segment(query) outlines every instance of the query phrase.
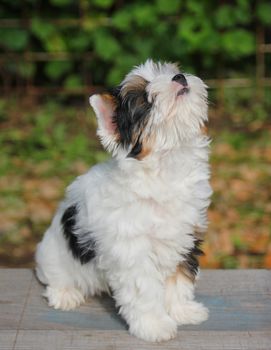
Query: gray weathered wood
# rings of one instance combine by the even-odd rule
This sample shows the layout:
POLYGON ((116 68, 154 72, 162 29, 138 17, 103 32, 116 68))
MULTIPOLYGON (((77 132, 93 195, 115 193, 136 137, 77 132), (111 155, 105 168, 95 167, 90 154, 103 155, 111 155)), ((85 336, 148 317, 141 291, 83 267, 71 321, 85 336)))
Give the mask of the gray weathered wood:
POLYGON ((45 300, 41 296, 44 288, 36 281, 32 271, 23 269, 1 269, 0 274, 0 350, 19 349, 31 350, 78 349, 99 350, 116 349, 131 350, 158 349, 169 349, 188 350, 199 349, 203 350, 224 349, 235 349, 271 350, 271 271, 261 270, 203 270, 197 288, 197 300, 202 301, 210 310, 209 320, 197 326, 188 326, 180 327, 176 338, 166 343, 156 344, 147 343, 129 335, 125 324, 117 314, 112 300, 108 297, 90 299, 88 303, 75 310, 67 312, 58 311, 48 307, 45 300))

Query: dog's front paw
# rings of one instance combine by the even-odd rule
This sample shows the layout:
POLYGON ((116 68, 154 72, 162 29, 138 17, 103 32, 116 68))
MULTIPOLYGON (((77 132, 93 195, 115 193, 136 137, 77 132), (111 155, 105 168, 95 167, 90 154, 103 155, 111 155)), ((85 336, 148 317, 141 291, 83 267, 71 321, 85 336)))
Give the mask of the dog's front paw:
POLYGON ((155 342, 165 341, 175 337, 177 330, 177 324, 167 315, 158 315, 149 313, 140 316, 130 324, 129 330, 131 334, 146 341, 155 342))
POLYGON ((48 305, 54 307, 55 309, 59 309, 67 311, 75 308, 84 302, 84 297, 80 291, 78 289, 74 288, 54 288, 47 286, 45 293, 42 295, 48 299, 48 305))
POLYGON ((176 321, 178 325, 193 324, 195 325, 200 323, 208 319, 209 310, 200 303, 193 301, 187 301, 186 303, 182 304, 172 305, 171 309, 169 310, 169 314, 172 319, 176 321))

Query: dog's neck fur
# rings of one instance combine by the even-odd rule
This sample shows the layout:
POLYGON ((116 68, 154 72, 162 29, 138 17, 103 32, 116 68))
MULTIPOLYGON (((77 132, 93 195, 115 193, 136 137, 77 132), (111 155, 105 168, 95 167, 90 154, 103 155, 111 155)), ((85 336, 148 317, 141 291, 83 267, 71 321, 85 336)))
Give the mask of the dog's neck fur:
POLYGON ((208 167, 209 141, 208 137, 202 135, 194 139, 189 142, 185 142, 172 149, 168 150, 154 152, 150 154, 142 160, 138 160, 131 158, 127 158, 115 161, 115 166, 120 170, 123 175, 123 184, 127 189, 127 191, 131 191, 141 198, 151 198, 158 202, 174 201, 181 189, 183 181, 189 180, 190 184, 198 180, 193 176, 201 167, 203 172, 209 173, 208 167))
POLYGON ((158 150, 160 151, 151 152, 144 158, 141 160, 130 158, 115 158, 119 167, 123 170, 129 171, 129 176, 131 176, 131 168, 137 171, 145 171, 149 173, 156 173, 160 170, 164 168, 168 168, 172 166, 176 166, 176 163, 182 163, 186 160, 199 159, 206 162, 208 161, 208 151, 205 150, 209 148, 210 140, 206 135, 201 134, 191 139, 184 140, 179 142, 179 144, 172 148, 164 149, 158 150))

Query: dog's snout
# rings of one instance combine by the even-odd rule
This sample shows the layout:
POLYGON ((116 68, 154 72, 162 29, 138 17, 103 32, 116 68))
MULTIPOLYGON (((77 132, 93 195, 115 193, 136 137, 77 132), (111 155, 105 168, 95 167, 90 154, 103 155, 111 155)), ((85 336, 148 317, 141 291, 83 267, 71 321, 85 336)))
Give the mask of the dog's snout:
POLYGON ((174 81, 184 86, 185 86, 189 85, 187 83, 187 81, 184 75, 180 73, 176 75, 172 78, 172 81, 174 81))

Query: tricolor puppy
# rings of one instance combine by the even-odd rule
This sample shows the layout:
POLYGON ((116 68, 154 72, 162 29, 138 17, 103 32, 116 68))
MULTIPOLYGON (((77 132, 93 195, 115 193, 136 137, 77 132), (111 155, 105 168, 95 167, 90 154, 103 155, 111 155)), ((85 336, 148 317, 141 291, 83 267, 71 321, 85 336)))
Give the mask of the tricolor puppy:
POLYGON ((89 296, 111 291, 122 316, 128 324, 130 333, 148 341, 164 341, 176 336, 177 325, 197 324, 207 319, 209 310, 194 300, 194 284, 198 271, 197 256, 201 254, 199 247, 207 223, 206 212, 212 192, 209 183, 209 167, 208 162, 209 140, 202 130, 207 118, 207 98, 206 85, 197 77, 181 72, 175 64, 148 62, 137 67, 128 74, 119 86, 105 94, 91 96, 90 101, 98 119, 98 134, 104 147, 112 153, 112 159, 105 163, 94 166, 85 174, 79 177, 68 187, 66 195, 42 241, 38 246, 36 257, 38 279, 47 286, 45 294, 50 305, 57 309, 70 310, 81 304, 89 296))

